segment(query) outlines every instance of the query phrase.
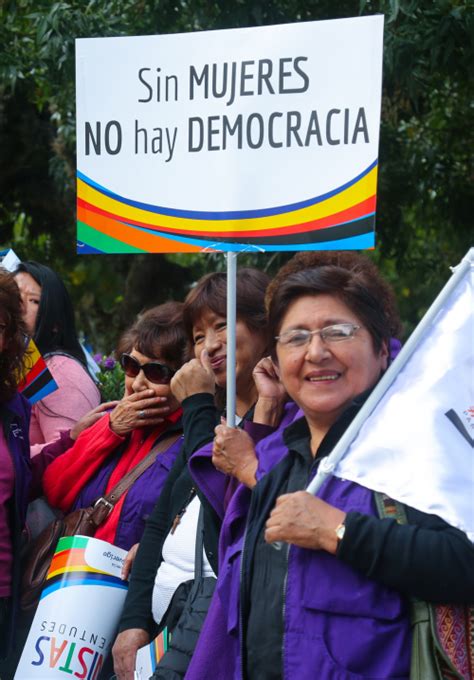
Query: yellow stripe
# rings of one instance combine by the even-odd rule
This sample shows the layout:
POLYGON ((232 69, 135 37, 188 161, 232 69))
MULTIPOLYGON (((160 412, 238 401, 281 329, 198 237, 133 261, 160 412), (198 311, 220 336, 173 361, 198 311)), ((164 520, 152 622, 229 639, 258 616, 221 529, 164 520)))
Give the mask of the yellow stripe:
POLYGON ((82 565, 83 566, 67 566, 63 568, 57 569, 58 570, 48 572, 47 579, 48 580, 58 575, 66 573, 79 572, 89 572, 93 573, 106 574, 104 571, 96 569, 82 565))
POLYGON ((77 192, 79 197, 94 206, 125 220, 137 221, 153 226, 169 227, 177 232, 198 231, 216 232, 220 234, 235 231, 246 231, 250 232, 265 229, 270 229, 308 222, 329 216, 347 209, 371 197, 376 193, 377 177, 377 167, 376 167, 355 184, 342 192, 313 206, 280 215, 247 219, 215 220, 199 220, 162 215, 124 204, 117 200, 106 196, 78 179, 77 184, 77 192))

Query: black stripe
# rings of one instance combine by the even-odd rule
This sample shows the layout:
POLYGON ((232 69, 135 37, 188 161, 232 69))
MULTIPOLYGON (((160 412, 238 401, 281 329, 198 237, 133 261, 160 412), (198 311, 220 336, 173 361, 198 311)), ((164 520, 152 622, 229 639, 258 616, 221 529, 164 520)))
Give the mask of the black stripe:
POLYGON ((471 437, 464 424, 456 412, 452 408, 444 414, 452 423, 458 431, 470 445, 474 449, 474 439, 471 437))
POLYGON ((198 235, 197 238, 212 243, 218 242, 239 243, 246 243, 258 245, 275 245, 296 244, 319 243, 328 242, 336 240, 340 240, 373 232, 375 227, 375 216, 371 215, 349 223, 302 233, 298 234, 289 234, 278 236, 252 237, 248 235, 237 237, 233 237, 228 235, 202 236, 198 235))
POLYGON ((45 371, 37 376, 30 385, 29 385, 22 391, 22 395, 28 399, 35 394, 44 387, 52 380, 52 375, 47 368, 45 371))

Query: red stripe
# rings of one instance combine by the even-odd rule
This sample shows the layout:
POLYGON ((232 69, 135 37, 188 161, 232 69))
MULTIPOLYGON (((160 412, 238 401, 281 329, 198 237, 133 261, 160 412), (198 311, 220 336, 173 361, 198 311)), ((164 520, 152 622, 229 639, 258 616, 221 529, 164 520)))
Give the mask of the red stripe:
POLYGON ((44 359, 40 356, 37 361, 29 371, 19 385, 19 389, 22 390, 27 386, 28 386, 47 368, 44 359))

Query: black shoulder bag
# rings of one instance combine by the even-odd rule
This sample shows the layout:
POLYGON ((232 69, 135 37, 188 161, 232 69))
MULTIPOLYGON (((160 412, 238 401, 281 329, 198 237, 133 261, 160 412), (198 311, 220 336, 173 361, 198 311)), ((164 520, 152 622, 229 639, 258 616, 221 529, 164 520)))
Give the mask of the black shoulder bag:
POLYGON ((174 594, 171 602, 160 626, 162 630, 166 626, 170 635, 170 639, 167 650, 155 670, 150 680, 183 680, 192 656, 208 610, 217 579, 213 576, 203 577, 203 542, 204 531, 203 508, 201 504, 197 526, 195 556, 195 579, 180 584, 174 594))

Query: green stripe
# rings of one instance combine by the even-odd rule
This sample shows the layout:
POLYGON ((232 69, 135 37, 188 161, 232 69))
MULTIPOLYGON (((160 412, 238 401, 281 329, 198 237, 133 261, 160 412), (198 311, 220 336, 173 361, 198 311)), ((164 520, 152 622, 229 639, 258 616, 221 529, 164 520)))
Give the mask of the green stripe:
POLYGON ((77 238, 84 243, 105 253, 143 253, 148 251, 132 246, 102 233, 94 229, 88 225, 77 220, 77 238))
POLYGON ((87 537, 79 536, 69 536, 67 537, 63 537, 59 539, 55 554, 62 551, 66 550, 75 549, 86 549, 89 540, 87 537))

